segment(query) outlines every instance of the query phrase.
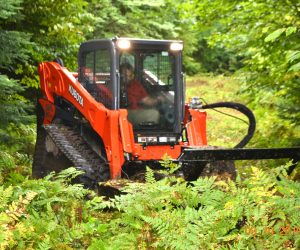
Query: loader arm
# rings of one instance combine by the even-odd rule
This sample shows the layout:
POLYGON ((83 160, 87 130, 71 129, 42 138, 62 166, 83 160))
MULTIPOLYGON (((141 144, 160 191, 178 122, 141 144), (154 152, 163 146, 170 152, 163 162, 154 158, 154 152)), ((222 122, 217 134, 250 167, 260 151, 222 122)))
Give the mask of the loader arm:
MULTIPOLYGON (((44 62, 39 65, 40 83, 43 97, 39 100, 44 110, 45 117, 44 120, 44 124, 50 124, 54 117, 56 108, 54 102, 54 97, 58 96, 63 98, 72 104, 89 122, 92 127, 99 135, 102 139, 104 143, 107 158, 110 165, 111 178, 115 178, 120 175, 120 166, 124 164, 123 147, 120 140, 121 136, 119 127, 120 111, 114 110, 109 110, 95 100, 66 68, 62 67, 54 62, 44 62)), ((127 135, 130 127, 126 118, 126 114, 123 114, 123 128, 127 128, 127 135)))

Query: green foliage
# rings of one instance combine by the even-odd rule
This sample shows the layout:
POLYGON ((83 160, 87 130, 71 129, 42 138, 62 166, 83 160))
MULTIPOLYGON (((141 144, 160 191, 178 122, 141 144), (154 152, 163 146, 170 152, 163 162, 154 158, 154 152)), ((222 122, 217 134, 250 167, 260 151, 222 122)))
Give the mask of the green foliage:
POLYGON ((64 61, 67 67, 72 70, 76 70, 76 57, 80 42, 84 41, 85 34, 87 34, 93 30, 94 17, 86 11, 87 2, 83 0, 59 1, 49 1, 45 0, 33 1, 28 0, 23 2, 21 13, 23 17, 23 20, 17 24, 17 29, 24 31, 31 34, 32 47, 29 51, 31 56, 30 60, 25 64, 19 64, 17 74, 22 76, 22 83, 28 86, 37 87, 38 83, 36 77, 36 70, 37 64, 43 61, 52 60, 57 57, 61 57, 64 61))
POLYGON ((92 1, 91 5, 89 5, 90 11, 97 17, 95 25, 95 30, 92 36, 100 38, 103 37, 124 36, 147 38, 165 38, 176 37, 178 34, 178 28, 175 27, 175 19, 178 12, 176 8, 176 1, 159 0, 154 3, 145 0, 141 1, 127 0, 129 1, 115 1, 107 0, 105 1, 92 1), (173 12, 173 16, 170 16, 170 12, 173 12), (97 14, 101 12, 101 16, 97 14), (160 19, 157 19, 158 15, 160 19))
POLYGON ((5 1, 2 1, 1 4, 0 14, 0 18, 4 20, 14 17, 16 17, 16 15, 18 12, 20 8, 20 3, 23 1, 21 0, 9 0, 5 1))
POLYGON ((89 192, 80 185, 69 185, 65 183, 64 179, 81 174, 73 169, 68 169, 56 177, 54 181, 47 180, 54 175, 50 175, 46 180, 24 180, 20 186, 16 186, 0 187, 0 198, 1 202, 0 209, 0 225, 1 229, 0 238, 0 249, 27 249, 31 248, 38 249, 61 249, 84 248, 85 239, 82 237, 88 237, 88 232, 84 235, 81 230, 87 225, 83 221, 87 215, 83 214, 83 197, 89 192))
MULTIPOLYGON (((300 101, 299 82, 299 58, 297 55, 299 51, 299 6, 298 1, 246 1, 193 1, 191 5, 198 20, 196 25, 200 31, 206 26, 210 27, 210 34, 207 38, 208 43, 212 46, 220 46, 232 51, 243 58, 243 66, 244 81, 249 98, 262 98, 270 91, 277 101, 269 100, 268 104, 276 107, 282 117, 290 119, 292 122, 298 125, 300 120, 299 113, 300 101)), ((260 104, 260 100, 255 102, 260 104)))
MULTIPOLYGON (((200 72, 228 73, 233 72, 242 67, 241 55, 230 49, 225 47, 223 44, 211 44, 210 40, 216 30, 221 30, 225 24, 219 23, 217 17, 209 17, 211 18, 204 21, 198 16, 205 15, 215 8, 209 6, 206 2, 201 9, 198 5, 198 1, 192 1, 188 2, 186 1, 180 5, 181 13, 182 13, 181 17, 184 21, 188 20, 188 24, 190 32, 188 32, 188 36, 187 42, 189 60, 184 60, 186 72, 190 75, 193 75, 200 72)), ((211 6, 215 3, 210 2, 211 6)))
POLYGON ((33 121, 28 114, 28 109, 32 108, 28 101, 19 94, 24 91, 24 88, 17 83, 17 81, 10 79, 3 75, 0 75, 0 86, 1 90, 0 97, 0 103, 1 107, 0 111, 1 121, 0 128, 3 129, 7 127, 9 123, 13 123, 19 125, 21 122, 26 123, 33 121))
MULTIPOLYGON (((42 180, 29 180, 31 159, 30 154, 33 150, 34 128, 31 124, 30 105, 22 95, 24 90, 19 83, 36 87, 38 83, 36 67, 39 62, 61 56, 69 69, 76 70, 76 55, 79 43, 87 39, 120 36, 166 39, 182 39, 185 45, 184 52, 185 69, 189 73, 195 73, 200 70, 223 72, 232 71, 244 65, 243 77, 245 84, 243 90, 254 103, 277 108, 280 112, 274 114, 253 104, 256 113, 265 118, 259 126, 266 129, 261 134, 266 139, 260 139, 258 145, 270 144, 271 134, 277 133, 276 144, 283 145, 294 137, 294 132, 286 133, 299 124, 299 65, 300 61, 299 34, 299 7, 297 1, 182 1, 161 0, 156 2, 130 0, 126 1, 42 0, 8 0, 1 3, 0 16, 0 45, 2 50, 0 57, 0 142, 0 249, 213 249, 269 249, 300 248, 299 217, 300 185, 285 175, 286 166, 264 171, 253 167, 246 179, 238 178, 236 182, 218 181, 214 178, 204 178, 189 184, 170 175, 179 168, 166 158, 163 163, 166 168, 167 177, 159 181, 155 180, 153 171, 147 170, 146 183, 129 183, 123 194, 112 199, 97 197, 86 201, 95 195, 80 185, 71 185, 69 181, 80 173, 71 168, 57 175, 52 174, 42 180), (294 123, 278 121, 278 115, 289 117, 294 123), (275 179, 280 174, 281 181, 275 179)), ((218 78, 211 89, 201 87, 201 95, 222 99, 229 97, 219 93, 224 80, 218 78)), ((195 83, 189 90, 190 95, 199 90, 195 83)), ((34 95, 28 88, 26 93, 32 100, 34 95)), ((228 87, 233 94, 233 87, 231 83, 228 87)), ((236 133, 236 129, 229 129, 230 133, 236 133)))
MULTIPOLYGON (((238 179, 237 183, 231 182, 218 181, 214 178, 207 178, 199 179, 190 185, 175 178, 168 178, 155 182, 150 180, 144 184, 131 184, 123 190, 128 194, 119 196, 106 203, 102 208, 114 208, 120 212, 116 218, 111 220, 105 232, 100 241, 94 241, 90 249, 106 246, 111 248, 126 249, 138 248, 147 249, 151 248, 166 249, 245 249, 246 247, 256 249, 283 249, 288 243, 295 248, 299 247, 299 232, 298 222, 300 218, 298 213, 299 205, 299 183, 291 181, 281 174, 282 181, 276 181, 277 173, 284 171, 284 166, 267 172, 254 168, 250 176, 245 180, 238 179)), ((100 199, 99 203, 103 203, 100 199)))
POLYGON ((24 63, 28 58, 28 47, 30 44, 29 40, 30 36, 24 32, 9 30, 10 26, 19 20, 18 15, 21 9, 21 5, 22 1, 6 1, 1 8, 0 13, 1 17, 0 22, 0 45, 2 50, 0 56, 0 86, 1 90, 0 95, 0 115, 1 119, 0 128, 0 150, 10 151, 15 152, 19 150, 23 153, 30 153, 27 149, 34 136, 31 129, 29 132, 27 125, 33 121, 32 117, 28 113, 32 107, 29 102, 21 95, 25 90, 15 79, 10 79, 4 74, 1 72, 11 75, 16 67, 17 69, 16 63, 24 63))
POLYGON ((42 180, 33 180, 25 179, 17 185, 10 185, 0 186, 0 249, 30 249, 136 249, 243 249, 247 248, 260 249, 283 249, 288 245, 295 249, 300 246, 299 217, 300 184, 288 178, 285 171, 288 166, 282 166, 266 172, 253 167, 249 177, 243 180, 238 177, 236 182, 229 181, 217 181, 215 177, 207 178, 201 178, 196 181, 189 183, 173 177, 168 177, 155 182, 153 171, 148 170, 146 183, 129 183, 123 190, 123 194, 108 200, 97 196, 87 201, 83 199, 94 194, 77 184, 69 184, 71 179, 81 173, 73 168, 65 170, 57 175, 51 174, 42 180), (279 175, 280 181, 276 180, 279 175))
POLYGON ((12 69, 16 69, 17 63, 24 62, 28 60, 28 48, 27 48, 30 44, 28 41, 30 37, 29 35, 22 32, 13 31, 9 31, 1 30, 0 28, 0 46, 3 52, 0 55, 0 69, 2 68, 12 70, 12 69))
MULTIPOLYGON (((18 159, 20 155, 29 156, 27 155, 32 154, 34 145, 35 133, 33 125, 30 125, 34 122, 33 116, 29 115, 30 110, 32 109, 32 105, 25 98, 20 95, 24 90, 24 89, 17 81, 10 79, 3 75, 0 75, 0 86, 1 90, 0 95, 0 114, 1 118, 0 129, 0 151, 9 153, 16 158, 15 164, 19 165, 19 160, 18 159)), ((28 165, 31 163, 27 161, 28 165)), ((20 163, 22 165, 24 164, 20 163)))
MULTIPOLYGON (((290 145, 300 145, 300 127, 286 119, 283 119, 274 107, 270 107, 267 103, 271 100, 276 101, 275 97, 270 93, 266 94, 261 98, 257 97, 261 104, 254 105, 249 102, 244 93, 236 91, 240 88, 240 78, 231 76, 215 76, 207 74, 201 74, 186 78, 187 82, 186 100, 194 96, 201 96, 203 103, 213 103, 228 100, 245 104, 252 110, 256 118, 256 131, 253 137, 246 147, 253 148, 255 147, 260 148, 286 147, 290 145)), ((207 111, 207 137, 209 145, 230 148, 234 147, 247 133, 248 125, 239 119, 247 121, 246 117, 238 112, 228 109, 217 109, 217 111, 221 111, 239 118, 236 119, 215 111, 209 108, 207 111)), ((241 171, 241 175, 246 176, 248 171, 248 165, 254 165, 264 169, 265 168, 276 167, 284 161, 272 160, 265 160, 263 161, 236 161, 235 164, 241 171)), ((299 180, 297 173, 295 178, 299 180)))
POLYGON ((172 158, 166 154, 162 157, 162 161, 160 161, 160 165, 166 169, 162 171, 165 173, 168 174, 172 174, 176 172, 180 167, 178 164, 174 163, 172 158))
POLYGON ((197 40, 193 31, 192 19, 189 19, 184 16, 181 1, 175 0, 145 1, 137 1, 133 0, 123 1, 118 0, 116 1, 106 0, 104 1, 92 1, 88 6, 88 11, 95 16, 94 31, 91 33, 87 34, 87 38, 108 38, 116 36, 144 38, 165 39, 178 39, 183 40, 185 45, 184 54, 185 67, 188 72, 196 72, 200 68, 200 64, 194 61, 192 57, 192 53, 195 49, 197 40))
POLYGON ((6 152, 7 151, 0 151, 0 185, 8 186, 11 185, 16 185, 23 182, 27 177, 31 175, 31 159, 27 154, 6 152))
POLYGON ((1 3, 0 16, 0 46, 2 51, 0 55, 0 70, 2 71, 3 69, 11 71, 15 69, 17 64, 21 62, 23 63, 28 60, 28 50, 31 43, 29 41, 30 35, 23 31, 12 30, 12 27, 16 22, 21 20, 20 12, 21 8, 22 0, 13 1, 9 0, 1 3))
POLYGON ((1 90, 0 95, 0 115, 1 119, 0 126, 0 184, 4 183, 7 185, 12 184, 16 184, 23 181, 25 177, 31 173, 31 160, 29 155, 33 153, 35 134, 34 128, 31 124, 33 121, 33 117, 29 113, 32 106, 25 98, 20 95, 25 89, 16 81, 8 78, 4 75, 0 75, 0 86, 1 90))

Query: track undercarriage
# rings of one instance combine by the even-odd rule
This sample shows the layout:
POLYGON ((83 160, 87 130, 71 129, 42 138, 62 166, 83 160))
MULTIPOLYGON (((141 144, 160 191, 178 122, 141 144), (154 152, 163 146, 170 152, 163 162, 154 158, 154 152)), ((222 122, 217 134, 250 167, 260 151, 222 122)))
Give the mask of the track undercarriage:
POLYGON ((81 170, 85 173, 79 177, 79 181, 87 187, 94 187, 98 181, 106 181, 110 177, 108 164, 105 158, 102 157, 98 154, 87 144, 82 136, 74 129, 68 126, 61 124, 52 124, 50 125, 44 125, 38 135, 37 141, 40 142, 36 154, 40 154, 43 156, 41 157, 36 156, 33 165, 33 174, 36 176, 42 175, 44 176, 51 171, 58 171, 73 166, 79 170, 81 170), (43 168, 43 172, 39 170, 43 168))

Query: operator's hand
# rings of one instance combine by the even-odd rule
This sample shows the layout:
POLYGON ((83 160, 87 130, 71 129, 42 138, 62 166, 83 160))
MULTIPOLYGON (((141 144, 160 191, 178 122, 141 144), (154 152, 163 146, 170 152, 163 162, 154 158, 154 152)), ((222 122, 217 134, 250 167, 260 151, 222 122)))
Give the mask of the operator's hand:
POLYGON ((165 101, 165 98, 162 96, 158 96, 157 98, 153 98, 153 97, 148 96, 144 98, 141 101, 141 105, 150 107, 153 106, 157 106, 161 104, 165 101))
POLYGON ((152 106, 156 105, 156 100, 153 98, 149 96, 146 97, 145 97, 141 100, 141 104, 144 106, 152 106))

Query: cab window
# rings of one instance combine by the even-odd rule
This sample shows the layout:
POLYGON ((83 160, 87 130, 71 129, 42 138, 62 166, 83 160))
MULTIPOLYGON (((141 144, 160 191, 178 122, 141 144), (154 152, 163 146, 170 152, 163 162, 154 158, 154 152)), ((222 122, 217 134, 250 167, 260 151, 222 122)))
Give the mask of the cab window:
POLYGON ((84 63, 81 69, 82 76, 81 81, 83 85, 87 90, 95 99, 97 101, 103 104, 108 108, 112 108, 112 97, 111 74, 111 60, 109 51, 104 49, 98 49, 100 50, 89 51, 84 54, 84 63))

